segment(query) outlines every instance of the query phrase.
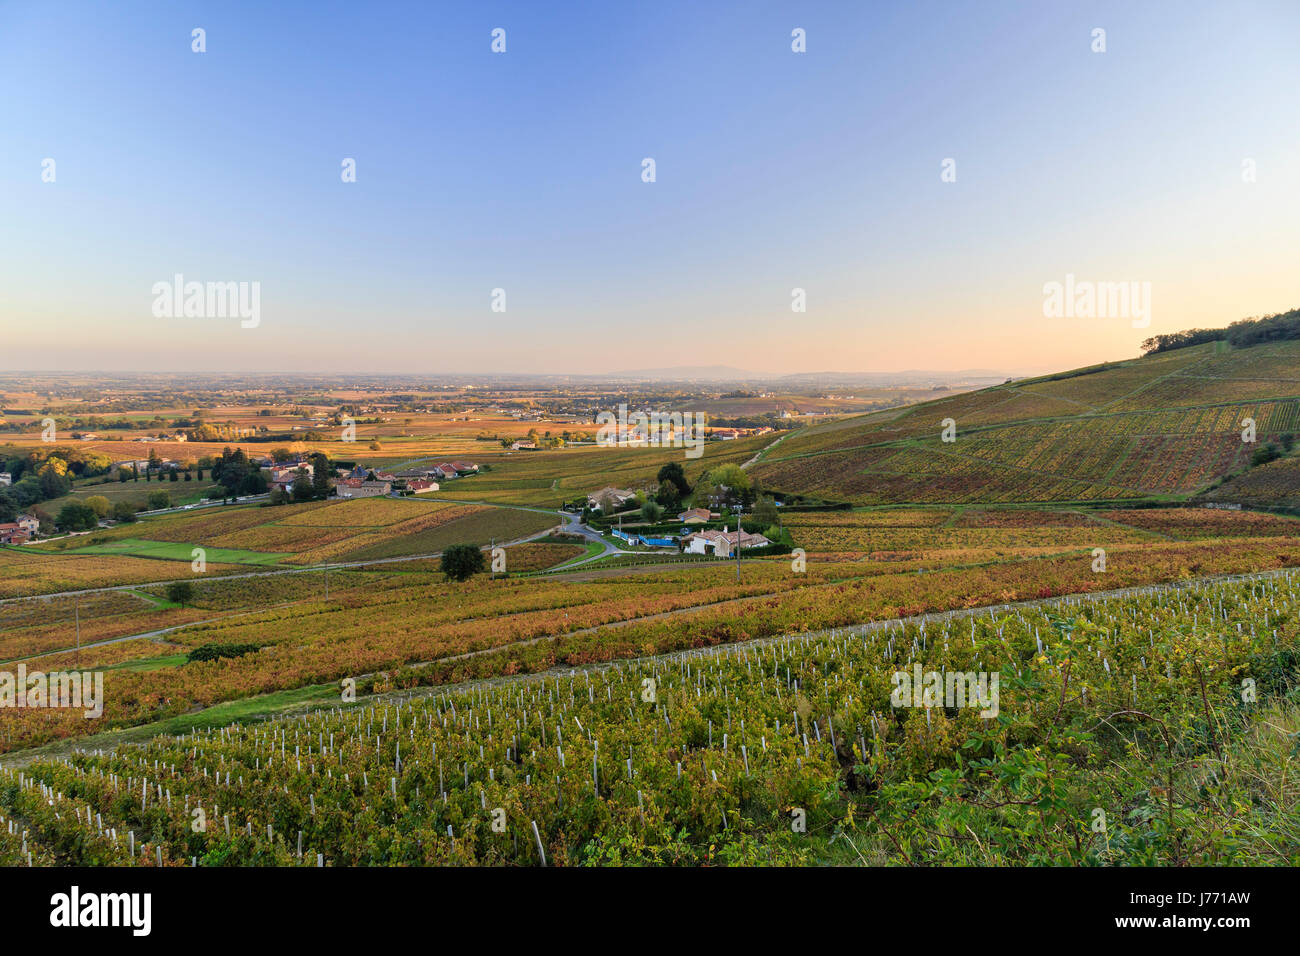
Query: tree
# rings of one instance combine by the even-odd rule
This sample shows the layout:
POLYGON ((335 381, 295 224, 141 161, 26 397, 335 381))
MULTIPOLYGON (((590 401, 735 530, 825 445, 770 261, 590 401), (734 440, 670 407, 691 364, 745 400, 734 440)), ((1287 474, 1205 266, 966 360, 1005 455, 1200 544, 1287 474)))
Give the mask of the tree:
POLYGON ((193 600, 195 593, 194 585, 188 581, 173 581, 166 586, 166 595, 168 600, 183 607, 193 600))
POLYGON ((313 499, 314 493, 312 479, 306 474, 305 469, 299 469, 299 473, 292 483, 292 497, 295 502, 305 502, 313 499))
POLYGON ((333 469, 329 459, 325 454, 318 452, 311 455, 310 461, 313 469, 312 482, 314 497, 322 500, 328 498, 332 493, 332 488, 330 480, 330 476, 333 469))
POLYGON ((774 500, 771 496, 765 495, 759 498, 754 508, 754 517, 762 523, 764 527, 770 527, 779 523, 779 513, 774 500))
POLYGON ((680 506, 681 496, 677 485, 666 479, 661 481, 654 499, 666 509, 675 509, 680 506))
POLYGON ((120 501, 115 503, 112 509, 112 516, 114 520, 127 523, 132 523, 137 520, 135 507, 130 503, 126 501, 120 501))
POLYGON ((61 497, 69 493, 71 489, 71 482, 66 473, 66 464, 59 459, 51 457, 47 462, 38 472, 39 489, 42 499, 49 499, 61 497))
POLYGON ((478 546, 467 544, 453 544, 444 550, 441 557, 440 568, 448 580, 463 581, 484 570, 485 564, 483 553, 478 546))
POLYGON ((164 490, 151 492, 148 496, 148 505, 151 510, 159 510, 169 508, 172 503, 170 493, 164 490))
POLYGON ((642 505, 641 510, 641 514, 644 519, 651 523, 657 523, 664 513, 664 508, 654 500, 647 500, 642 505))
POLYGON ((681 464, 677 462, 669 462, 660 468, 656 477, 661 486, 664 481, 671 481, 677 489, 679 500, 689 495, 691 490, 690 486, 687 481, 681 464))
POLYGON ((715 483, 721 486, 725 486, 737 494, 742 494, 749 489, 751 485, 749 477, 737 464, 731 463, 717 467, 710 472, 710 476, 715 483))
POLYGON ((94 510, 83 503, 74 501, 64 505, 59 511, 56 521, 57 526, 64 531, 86 531, 98 526, 98 518, 94 510))
POLYGON ((237 497, 250 479, 250 465, 244 452, 238 448, 232 450, 226 447, 221 456, 214 460, 212 468, 212 478, 223 486, 229 497, 237 497))
POLYGON ((707 472, 695 485, 692 494, 692 500, 696 508, 709 508, 719 492, 717 486, 707 472))
POLYGON ((1255 450, 1251 459, 1251 466, 1253 467, 1268 463, 1282 457, 1282 452, 1274 442, 1270 442, 1265 445, 1255 450))
POLYGON ((110 512, 111 506, 107 497, 100 495, 94 495, 86 498, 84 503, 93 510, 98 518, 103 518, 108 516, 110 512))

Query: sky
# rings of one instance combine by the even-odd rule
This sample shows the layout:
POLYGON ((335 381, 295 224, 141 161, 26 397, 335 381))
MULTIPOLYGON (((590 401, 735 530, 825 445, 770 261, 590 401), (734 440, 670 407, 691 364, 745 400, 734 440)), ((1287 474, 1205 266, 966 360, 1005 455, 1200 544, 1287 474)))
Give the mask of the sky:
POLYGON ((1300 306, 1300 4, 1293 0, 1126 2, 612 2, 68 2, 0 3, 0 370, 576 373, 717 363, 765 373, 985 369, 1024 374, 1135 356, 1146 337, 1300 306), (1149 325, 1138 316, 1044 315, 1045 284, 1149 282, 1149 325), (156 285, 182 281, 257 283, 257 317, 160 315, 156 285), (793 290, 804 289, 805 312, 792 310, 793 290), (793 51, 793 30, 804 30, 806 52, 793 51), (505 53, 492 50, 495 29, 505 30, 505 53), (643 159, 654 159, 654 182, 643 181, 643 159))

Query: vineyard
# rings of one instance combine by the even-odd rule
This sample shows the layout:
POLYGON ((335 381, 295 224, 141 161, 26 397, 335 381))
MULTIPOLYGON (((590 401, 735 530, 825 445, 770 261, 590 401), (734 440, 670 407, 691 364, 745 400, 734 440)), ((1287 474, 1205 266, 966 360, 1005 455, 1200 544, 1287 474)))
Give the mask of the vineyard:
POLYGON ((377 865, 786 864, 837 860, 883 864, 1297 864, 1294 785, 1273 790, 1286 753, 1269 738, 1247 749, 1250 734, 1288 734, 1298 716, 1277 697, 1296 676, 1300 576, 1290 573, 1095 599, 1072 599, 806 635, 412 696, 341 702, 290 718, 201 729, 110 753, 88 751, 4 771, 0 781, 0 862, 89 865, 377 865), (891 699, 894 673, 998 672, 995 716, 972 707, 891 699), (1252 727, 1238 744, 1228 735, 1252 727))
POLYGON ((1271 462, 1251 470, 1208 492, 1205 496, 1206 500, 1237 503, 1248 506, 1300 508, 1300 458, 1292 457, 1271 462))
POLYGON ((0 731, 0 862, 231 865, 734 863, 1174 863, 1291 861, 1294 844, 1265 837, 1296 799, 1258 766, 1285 758, 1270 728, 1300 727, 1284 692, 1294 679, 1300 522, 1284 515, 1185 506, 1192 493, 1294 504, 1294 457, 1251 468, 1255 447, 1300 430, 1284 344, 1256 357, 1209 347, 986 389, 768 437, 713 444, 683 467, 691 481, 715 464, 743 462, 761 486, 857 507, 779 511, 778 523, 800 555, 730 562, 628 554, 564 569, 595 545, 542 536, 561 523, 554 511, 491 504, 556 505, 604 484, 640 487, 681 450, 576 448, 497 456, 490 470, 449 484, 438 500, 382 498, 173 512, 38 545, 0 552, 0 662, 37 669, 94 669, 105 676, 101 718, 62 708, 8 711, 0 731), (941 672, 1000 672, 1001 715, 985 719, 967 707, 891 707, 890 675, 914 664, 941 672), (435 555, 461 542, 505 545, 505 571, 448 581, 435 555), (1256 703, 1240 699, 1246 677, 1265 690, 1256 703), (1091 595, 1173 583, 1178 587, 1100 598, 1091 595), (1242 442, 1243 418, 1256 422, 1258 443, 1242 442), (938 425, 956 419, 955 441, 943 442, 938 425), (342 702, 339 689, 356 687, 361 703, 342 702))
POLYGON ((838 557, 880 557, 905 553, 915 558, 1002 556, 1129 545, 1158 540, 1199 540, 1213 538, 1300 536, 1300 520, 1290 517, 1204 508, 1114 509, 1045 511, 1021 508, 930 511, 891 509, 845 512, 793 513, 783 520, 797 544, 812 554, 833 553, 838 557))
POLYGON ((443 486, 440 497, 473 501, 555 508, 604 486, 640 488, 652 482, 659 468, 670 462, 680 463, 692 483, 706 470, 725 464, 744 462, 770 441, 769 435, 735 441, 704 443, 700 457, 687 459, 681 447, 610 448, 589 446, 531 452, 504 457, 493 464, 491 473, 455 481, 443 486))
MULTIPOLYGON (((1025 380, 893 411, 839 421, 801 431, 764 456, 751 472, 761 481, 784 491, 859 504, 926 503, 1090 502, 1191 495, 1249 466, 1254 452, 1264 444, 1300 434, 1300 380, 1293 369, 1300 366, 1300 347, 1293 341, 1235 351, 1217 351, 1212 344, 1037 380, 1025 380), (945 441, 940 429, 949 418, 955 423, 952 441, 945 441), (1254 422, 1254 439, 1242 440, 1247 421, 1254 422)), ((1293 500, 1298 489, 1287 483, 1293 500)))
MULTIPOLYGON (((181 577, 180 568, 188 572, 194 547, 202 547, 209 566, 233 571, 241 566, 304 566, 341 561, 361 561, 437 552, 453 543, 469 541, 485 545, 492 539, 506 541, 542 532, 558 523, 554 516, 530 511, 441 502, 377 498, 348 501, 315 502, 277 507, 250 506, 210 509, 194 514, 168 514, 25 550, 0 550, 0 598, 24 593, 23 567, 54 572, 73 567, 130 569, 121 558, 151 558, 159 563, 137 564, 140 574, 113 581, 111 575, 84 577, 83 587, 181 577), (11 588, 5 591, 6 560, 13 565, 11 588), (90 556, 114 559, 96 563, 90 556)), ((45 588, 42 582, 25 593, 71 588, 45 588)), ((70 578, 53 578, 62 584, 70 578)))
MULTIPOLYGON (((442 684, 593 663, 966 607, 1300 564, 1300 538, 1268 536, 1238 539, 1226 548, 1217 540, 1174 542, 1163 539, 1108 547, 1105 573, 1097 573, 1089 546, 1044 548, 1042 555, 1007 546, 1005 555, 887 554, 869 560, 833 553, 798 572, 783 558, 747 561, 741 582, 725 561, 587 572, 582 579, 521 577, 492 580, 485 573, 464 584, 446 582, 436 568, 381 565, 330 574, 330 592, 321 573, 207 581, 195 596, 202 619, 167 633, 166 642, 192 650, 207 645, 238 645, 259 649, 237 657, 113 672, 105 683, 104 717, 92 728, 72 712, 52 710, 19 711, 6 718, 0 750, 16 750, 99 731, 165 720, 218 704, 395 670, 403 686, 442 684), (278 597, 274 589, 281 581, 292 590, 278 597)), ((82 643, 93 641, 94 631, 87 628, 82 643)), ((998 535, 1030 534, 1013 528, 998 535)))

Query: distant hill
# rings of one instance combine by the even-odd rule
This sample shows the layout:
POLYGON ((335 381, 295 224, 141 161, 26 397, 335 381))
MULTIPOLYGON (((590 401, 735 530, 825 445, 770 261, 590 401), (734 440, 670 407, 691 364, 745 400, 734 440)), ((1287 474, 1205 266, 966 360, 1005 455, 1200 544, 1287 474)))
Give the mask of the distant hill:
POLYGON ((683 366, 624 370, 579 377, 623 379, 663 382, 742 382, 754 384, 768 384, 792 391, 833 387, 872 386, 896 387, 919 386, 979 386, 1004 382, 1014 373, 985 369, 945 370, 906 370, 895 372, 805 372, 780 375, 726 366, 709 366, 683 366))
POLYGON ((1112 501, 1130 499, 1188 497, 1249 466, 1254 451, 1265 443, 1300 434, 1300 340, 1233 348, 1227 341, 1213 341, 1155 353, 1145 357, 1020 380, 925 403, 833 421, 791 434, 750 469, 766 486, 783 492, 865 504, 925 502, 1112 501), (1241 434, 1245 417, 1255 420, 1258 443, 1244 444, 1241 434), (956 441, 941 441, 941 423, 950 417, 956 423, 956 441))
POLYGON ((603 373, 601 377, 621 379, 684 381, 743 381, 761 379, 769 376, 728 366, 715 365, 711 366, 684 366, 617 371, 608 373, 603 373))

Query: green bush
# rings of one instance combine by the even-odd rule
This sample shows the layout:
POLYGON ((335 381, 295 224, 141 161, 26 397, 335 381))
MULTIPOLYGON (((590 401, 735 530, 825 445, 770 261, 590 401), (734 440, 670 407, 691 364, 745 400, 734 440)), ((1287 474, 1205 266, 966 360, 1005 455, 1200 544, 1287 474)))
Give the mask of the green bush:
POLYGON ((454 544, 445 549, 441 556, 440 569, 448 580, 464 581, 485 569, 484 555, 479 546, 467 544, 454 544))
POLYGON ((187 662, 208 661, 223 658, 235 658, 259 651, 262 645, 257 644, 233 644, 211 643, 196 648, 187 654, 187 662))

